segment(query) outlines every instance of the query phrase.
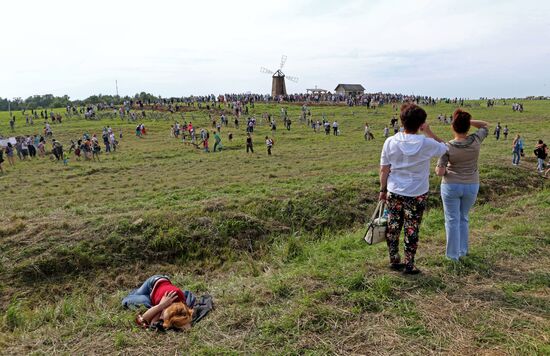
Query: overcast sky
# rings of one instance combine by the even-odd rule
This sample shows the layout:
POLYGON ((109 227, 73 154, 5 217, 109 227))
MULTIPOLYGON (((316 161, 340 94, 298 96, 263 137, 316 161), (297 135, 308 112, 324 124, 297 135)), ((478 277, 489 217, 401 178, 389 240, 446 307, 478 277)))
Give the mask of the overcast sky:
POLYGON ((455 97, 550 95, 550 1, 522 0, 475 1, 463 0, 330 0, 223 1, 61 0, 20 0, 1 2, 0 31, 3 35, 0 53, 0 97, 25 97, 35 94, 67 94, 72 98, 84 98, 93 94, 115 94, 115 79, 122 96, 144 91, 163 96, 176 96, 244 92, 269 93, 271 85, 271 76, 259 72, 261 66, 277 70, 282 53, 289 57, 283 70, 287 75, 299 77, 299 83, 286 82, 288 92, 304 92, 306 88, 318 87, 333 90, 338 83, 360 83, 370 92, 393 92, 455 97))

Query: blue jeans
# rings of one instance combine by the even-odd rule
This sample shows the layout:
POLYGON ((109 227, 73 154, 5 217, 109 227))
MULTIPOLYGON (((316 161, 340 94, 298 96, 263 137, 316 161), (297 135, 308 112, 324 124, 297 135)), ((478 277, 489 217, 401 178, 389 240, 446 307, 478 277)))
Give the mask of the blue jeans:
POLYGON ((544 159, 540 158, 537 158, 537 168, 539 172, 542 172, 544 169, 544 159))
POLYGON ((444 207, 446 235, 447 239, 446 254, 450 259, 457 260, 468 253, 469 221, 469 211, 475 202, 479 188, 479 184, 441 184, 441 195, 444 207))
POLYGON ((134 308, 143 305, 147 308, 151 308, 152 307, 150 296, 154 286, 157 281, 162 278, 169 279, 166 275, 155 275, 150 277, 138 288, 131 291, 129 295, 122 300, 123 307, 130 308, 134 308))
POLYGON ((514 150, 513 153, 513 161, 512 159, 513 164, 519 164, 521 155, 520 154, 521 151, 519 150, 514 150))

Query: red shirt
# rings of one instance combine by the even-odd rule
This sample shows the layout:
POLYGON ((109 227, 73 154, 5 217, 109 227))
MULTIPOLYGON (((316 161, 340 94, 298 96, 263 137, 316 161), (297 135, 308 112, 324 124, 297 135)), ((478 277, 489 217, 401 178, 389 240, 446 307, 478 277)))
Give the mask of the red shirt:
POLYGON ((178 298, 176 301, 185 302, 184 294, 181 289, 173 285, 170 281, 165 279, 160 279, 162 280, 157 281, 152 291, 151 296, 152 305, 158 305, 165 293, 173 291, 177 292, 178 298))

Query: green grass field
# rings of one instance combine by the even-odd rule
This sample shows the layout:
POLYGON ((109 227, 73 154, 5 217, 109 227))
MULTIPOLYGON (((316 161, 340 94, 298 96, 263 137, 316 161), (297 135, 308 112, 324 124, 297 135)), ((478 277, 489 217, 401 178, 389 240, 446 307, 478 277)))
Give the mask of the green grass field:
MULTIPOLYGON (((476 118, 510 127, 508 142, 490 136, 483 145, 480 161, 481 186, 479 198, 471 217, 471 254, 461 264, 445 260, 444 220, 439 196, 439 179, 432 173, 430 207, 424 218, 416 262, 424 273, 410 278, 388 270, 386 246, 368 246, 361 240, 365 221, 369 217, 378 197, 378 170, 383 128, 392 116, 391 106, 368 111, 365 107, 311 106, 312 118, 321 120, 322 113, 341 124, 341 136, 317 134, 298 120, 300 106, 287 105, 293 124, 290 132, 283 129, 279 105, 256 105, 254 112, 260 125, 254 134, 255 154, 245 154, 244 118, 238 131, 231 124, 222 130, 224 151, 207 154, 170 137, 170 125, 182 116, 174 115, 170 120, 143 120, 149 134, 141 140, 134 135, 135 124, 113 119, 94 121, 66 118, 62 125, 53 125, 54 137, 67 145, 85 132, 100 134, 103 126, 111 125, 117 134, 122 127, 124 135, 116 154, 101 153, 101 162, 76 161, 72 155, 67 167, 48 158, 3 165, 6 174, 0 176, 0 348, 5 354, 103 354, 188 353, 197 354, 253 353, 282 354, 433 354, 550 354, 550 194, 547 181, 537 174, 532 148, 539 138, 550 140, 550 101, 524 101, 524 113, 512 112, 510 105, 488 108, 474 100, 466 108, 476 118), (138 329, 133 323, 133 313, 120 308, 121 297, 151 274, 169 273, 177 284, 199 294, 208 292, 214 297, 217 309, 189 332, 158 334, 138 329), (263 137, 271 131, 260 116, 269 111, 278 121, 272 157, 267 156, 263 137), (516 132, 524 136, 526 157, 518 168, 511 165, 511 141, 516 132), (372 126, 376 139, 367 143, 362 136, 365 120, 372 126), (228 142, 229 131, 235 138, 228 142)), ((433 131, 450 140, 450 128, 436 121, 438 113, 451 114, 456 107, 447 103, 426 108, 433 131)), ((192 112, 194 127, 211 127, 205 109, 192 112)), ((38 134, 42 126, 26 127, 19 112, 15 134, 38 134)), ((10 136, 7 112, 0 112, 0 135, 10 136)))

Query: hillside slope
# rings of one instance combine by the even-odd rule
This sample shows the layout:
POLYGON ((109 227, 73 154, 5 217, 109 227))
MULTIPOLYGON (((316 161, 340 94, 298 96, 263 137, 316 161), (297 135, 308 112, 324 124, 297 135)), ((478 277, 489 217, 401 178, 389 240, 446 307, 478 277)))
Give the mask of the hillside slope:
MULTIPOLYGON (((421 232, 418 263, 424 274, 410 278, 388 270, 385 246, 366 246, 361 239, 364 223, 377 197, 377 169, 381 145, 380 132, 392 114, 390 106, 375 111, 364 108, 313 107, 313 116, 320 119, 322 113, 341 121, 342 137, 315 134, 296 118, 292 130, 275 132, 274 156, 268 157, 260 141, 270 131, 266 123, 260 123, 255 134, 257 154, 246 155, 243 148, 244 133, 231 127, 222 129, 225 151, 206 154, 169 137, 168 128, 178 115, 145 122, 151 134, 142 140, 131 136, 132 122, 69 120, 54 128, 57 137, 65 142, 86 132, 99 132, 106 124, 125 131, 119 153, 102 155, 100 163, 71 160, 66 167, 46 159, 18 163, 1 176, 0 223, 0 349, 5 353, 140 354, 155 352, 227 353, 406 354, 448 353, 455 354, 540 354, 549 353, 550 321, 550 194, 546 181, 535 173, 528 146, 521 167, 509 166, 510 142, 487 139, 480 158, 481 191, 472 215, 472 248, 470 256, 457 265, 444 259, 445 239, 437 176, 431 178, 431 197, 421 232), (177 284, 196 292, 213 294, 218 308, 189 333, 156 334, 135 328, 132 313, 121 309, 119 300, 146 277, 156 273, 169 273, 177 284), (366 143, 361 134, 365 119, 373 126, 377 139, 366 143), (235 140, 228 143, 226 133, 233 131, 235 140)), ((527 104, 525 113, 511 113, 507 107, 484 108, 471 104, 475 117, 509 125, 512 133, 525 132, 526 144, 549 134, 547 101, 527 104)), ((454 110, 452 105, 441 104, 427 109, 431 117, 454 110)), ((278 116, 278 105, 256 106, 256 117, 267 111, 278 116)), ((209 127, 205 111, 193 118, 197 126, 209 127)), ((434 122, 434 131, 449 138, 448 127, 434 122)), ((0 113, 0 133, 6 130, 5 113, 0 113)), ((30 133, 38 128, 18 127, 18 133, 30 133)), ((289 107, 291 117, 298 116, 299 106, 289 107)))

